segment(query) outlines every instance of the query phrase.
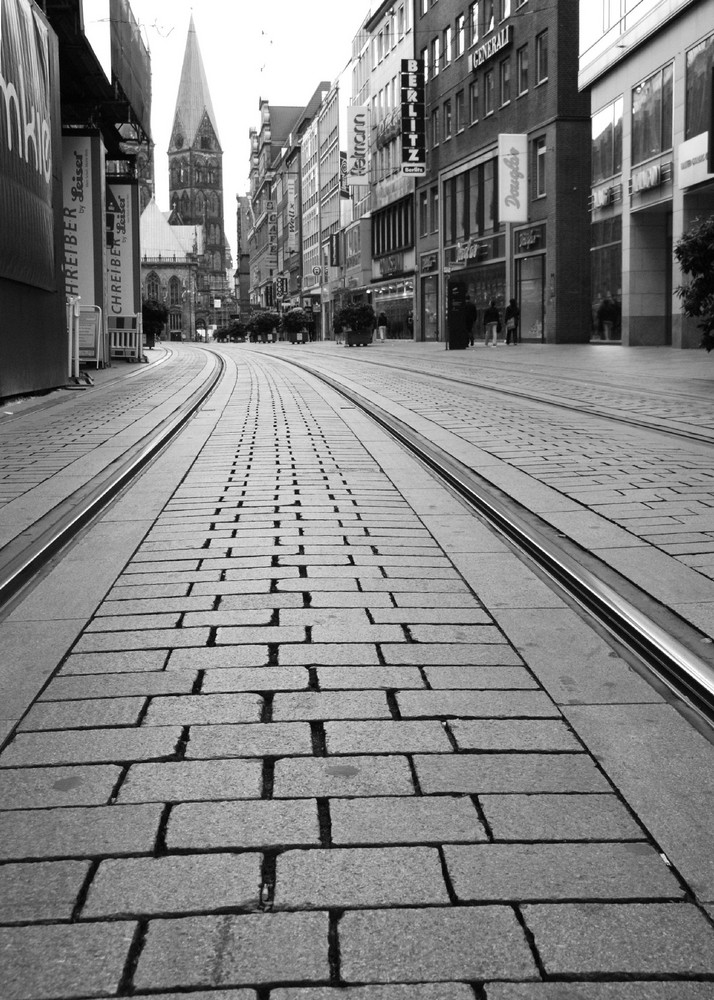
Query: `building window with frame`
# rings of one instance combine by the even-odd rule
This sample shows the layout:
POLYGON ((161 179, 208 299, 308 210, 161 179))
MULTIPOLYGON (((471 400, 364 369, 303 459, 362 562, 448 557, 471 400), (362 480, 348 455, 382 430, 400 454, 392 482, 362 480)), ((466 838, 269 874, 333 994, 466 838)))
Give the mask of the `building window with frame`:
POLYGON ((493 31, 495 24, 495 0, 482 0, 483 32, 484 36, 493 31))
POLYGON ((479 31, 480 21, 479 2, 476 0, 469 5, 468 22, 468 34, 470 47, 476 44, 480 38, 479 31))
POLYGON ((169 306, 175 306, 181 303, 181 294, 182 288, 180 280, 174 276, 169 280, 169 306))
POLYGON ((425 83, 429 80, 429 52, 428 47, 424 47, 421 51, 420 57, 423 65, 424 71, 424 79, 425 83))
POLYGON ((452 44, 453 34, 451 25, 448 25, 443 31, 443 63, 444 67, 448 66, 452 60, 452 44))
POLYGON ((460 89, 455 96, 455 128, 457 133, 463 130, 465 126, 464 113, 465 102, 464 91, 460 89))
POLYGON ((428 198, 428 193, 426 189, 419 191, 419 232, 422 237, 428 235, 429 229, 428 198))
POLYGON ((500 81, 500 98, 502 106, 507 105, 511 100, 511 80, 510 57, 500 63, 499 71, 500 81))
POLYGON ((517 90, 519 96, 525 94, 528 90, 528 67, 529 63, 528 54, 528 46, 524 45, 516 52, 517 80, 517 90))
POLYGON ((548 79, 548 33, 546 29, 535 37, 535 65, 536 85, 543 83, 548 79))
POLYGON ((470 81, 469 88, 469 107, 470 123, 473 124, 479 121, 479 84, 477 79, 470 81))
POLYGON ((443 117, 444 133, 444 139, 447 140, 452 137, 453 119, 452 121, 452 103, 451 99, 447 99, 444 103, 443 108, 444 113, 443 117))
POLYGON ((533 144, 534 156, 534 197, 539 198, 546 196, 546 137, 542 136, 535 139, 533 144))
POLYGON ((688 140, 709 130, 712 119, 712 90, 711 83, 714 70, 714 33, 686 52, 685 140, 688 140))
POLYGON ((456 20, 455 43, 455 57, 458 58, 464 54, 465 48, 465 14, 460 14, 456 20))
POLYGON ((633 166, 672 148, 673 124, 673 64, 670 63, 636 86, 632 92, 632 162, 633 166))
POLYGON ((501 22, 507 19, 511 16, 511 0, 500 0, 500 20, 501 22))
POLYGON ((437 35, 432 41, 431 46, 431 53, 432 75, 434 78, 439 74, 441 57, 441 41, 440 36, 437 35))
POLYGON ((493 113, 495 109, 495 94, 494 71, 489 70, 483 74, 484 94, 484 117, 493 113))
POLYGON ((591 120, 591 183, 597 184, 620 173, 622 169, 623 123, 624 98, 620 97, 594 114, 591 120))
POLYGON ((437 107, 432 110, 431 115, 432 148, 439 144, 440 134, 440 109, 437 107))
POLYGON ((439 231, 439 190, 438 185, 433 185, 430 190, 430 221, 432 234, 439 231))
POLYGON ((428 10, 428 0, 419 0, 419 11, 421 17, 426 14, 428 10))
POLYGON ((154 272, 152 272, 147 276, 146 283, 146 299, 160 300, 160 284, 158 275, 154 272))

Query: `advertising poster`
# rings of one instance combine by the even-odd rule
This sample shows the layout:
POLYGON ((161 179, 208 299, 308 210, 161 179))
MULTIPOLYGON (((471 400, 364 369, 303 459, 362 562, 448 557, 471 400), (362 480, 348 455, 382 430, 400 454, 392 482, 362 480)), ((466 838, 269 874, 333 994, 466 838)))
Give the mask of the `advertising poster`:
POLYGON ((0 219, 0 276, 51 291, 55 288, 54 227, 52 198, 53 169, 52 156, 52 104, 50 86, 50 46, 49 29, 38 9, 28 0, 0 0, 0 219))
POLYGON ((498 149, 499 219, 502 222, 528 222, 528 157, 527 134, 505 134, 499 134, 498 149))
POLYGON ((62 144, 63 160, 63 231, 65 279, 65 291, 68 296, 79 296, 83 305, 97 305, 103 308, 103 264, 101 252, 101 215, 103 172, 103 157, 99 136, 78 133, 63 136, 62 144))
POLYGON ((133 315, 140 311, 140 293, 138 223, 138 189, 136 184, 109 180, 107 184, 106 209, 107 317, 133 315))

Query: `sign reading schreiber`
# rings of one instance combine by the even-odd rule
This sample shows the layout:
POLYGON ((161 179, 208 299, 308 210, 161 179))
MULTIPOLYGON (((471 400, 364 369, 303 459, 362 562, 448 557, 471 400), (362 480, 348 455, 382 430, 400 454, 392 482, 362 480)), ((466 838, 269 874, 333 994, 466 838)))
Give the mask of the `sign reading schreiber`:
POLYGON ((402 124, 402 173, 412 175, 424 175, 426 170, 425 112, 424 101, 424 69, 422 60, 404 59, 401 63, 401 102, 402 124))

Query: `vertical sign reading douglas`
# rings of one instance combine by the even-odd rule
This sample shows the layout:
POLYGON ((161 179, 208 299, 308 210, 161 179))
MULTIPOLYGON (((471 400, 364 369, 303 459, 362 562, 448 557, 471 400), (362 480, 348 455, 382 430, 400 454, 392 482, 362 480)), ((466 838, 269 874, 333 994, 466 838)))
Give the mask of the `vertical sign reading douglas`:
POLYGON ((401 104, 402 126, 402 173, 412 175, 425 175, 426 169, 424 68, 422 60, 404 59, 401 63, 401 104))
POLYGON ((38 8, 28 0, 0 0, 0 220, 0 276, 46 289, 55 288, 54 259, 54 224, 52 204, 52 97, 50 91, 50 39, 49 28, 38 8))
POLYGON ((504 222, 528 222, 528 205, 527 134, 499 134, 498 156, 499 221, 504 222))

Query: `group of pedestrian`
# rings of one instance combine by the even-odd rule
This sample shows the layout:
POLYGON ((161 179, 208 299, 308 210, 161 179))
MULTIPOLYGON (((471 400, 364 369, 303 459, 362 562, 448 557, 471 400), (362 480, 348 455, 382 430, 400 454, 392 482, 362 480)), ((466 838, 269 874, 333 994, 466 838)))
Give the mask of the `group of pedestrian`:
MULTIPOLYGON (((485 346, 496 346, 498 342, 498 336, 502 331, 502 319, 495 300, 492 300, 483 315, 483 324, 485 339, 485 346)), ((519 309, 515 299, 511 298, 503 316, 506 329, 506 345, 517 345, 519 341, 519 309)), ((477 331, 478 309, 467 294, 465 301, 464 312, 469 338, 469 346, 473 347, 477 331)))

